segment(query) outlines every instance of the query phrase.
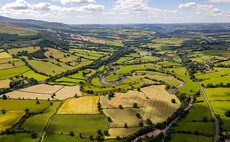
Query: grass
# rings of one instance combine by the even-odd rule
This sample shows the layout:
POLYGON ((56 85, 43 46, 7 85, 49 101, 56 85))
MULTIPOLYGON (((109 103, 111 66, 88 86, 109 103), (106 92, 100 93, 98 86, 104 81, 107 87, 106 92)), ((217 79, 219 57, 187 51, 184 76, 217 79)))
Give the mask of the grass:
POLYGON ((62 142, 66 141, 71 142, 79 142, 77 141, 82 142, 87 142, 91 141, 87 138, 85 138, 83 139, 78 137, 78 135, 73 137, 72 137, 67 134, 59 134, 51 133, 53 134, 49 134, 45 135, 45 137, 44 142, 62 142))
POLYGON ((23 48, 18 48, 8 49, 9 54, 14 55, 12 54, 16 55, 18 52, 27 51, 28 53, 32 53, 40 49, 40 47, 25 47, 23 48))
POLYGON ((1 52, 0 55, 0 59, 9 58, 13 57, 12 56, 5 52, 1 52))
POLYGON ((216 85, 214 84, 218 84, 222 82, 224 84, 229 83, 230 77, 230 68, 213 68, 217 71, 210 71, 206 73, 202 74, 203 73, 197 73, 196 76, 197 79, 202 79, 205 81, 201 81, 200 84, 204 84, 205 86, 210 83, 216 85))
POLYGON ((75 98, 71 98, 65 101, 64 103, 58 111, 58 114, 97 114, 99 113, 98 110, 97 104, 99 100, 99 97, 97 96, 83 96, 85 97, 75 98))
POLYGON ((229 100, 230 102, 230 88, 206 88, 205 91, 208 97, 209 101, 225 101, 229 100))
POLYGON ((16 133, 18 134, 8 135, 0 135, 0 141, 3 142, 16 142, 14 141, 21 142, 37 142, 37 139, 32 139, 30 135, 31 134, 25 133, 16 133))
POLYGON ((196 83, 191 80, 188 74, 186 74, 186 69, 184 68, 177 68, 173 69, 166 69, 172 72, 174 74, 179 78, 183 80, 184 83, 185 81, 185 85, 180 89, 179 88, 179 92, 184 93, 191 95, 195 94, 198 90, 199 92, 199 87, 196 83))
POLYGON ((55 113, 56 113, 57 108, 60 104, 60 102, 54 102, 53 105, 52 105, 43 112, 43 113, 35 115, 31 117, 26 120, 22 127, 27 130, 29 130, 34 131, 38 133, 38 135, 41 135, 43 131, 51 116, 55 113))
POLYGON ((213 135, 214 133, 214 124, 211 122, 180 122, 179 121, 178 126, 175 127, 175 130, 178 131, 190 131, 194 133, 196 131, 197 131, 202 134, 213 135))
POLYGON ((25 72, 23 75, 24 77, 33 78, 39 81, 42 81, 47 79, 49 77, 43 76, 45 75, 41 75, 37 73, 35 73, 35 72, 31 70, 32 71, 25 72))
MULTIPOLYGON (((105 139, 109 139, 116 138, 118 136, 121 138, 123 138, 132 134, 133 134, 141 128, 138 127, 133 127, 129 128, 110 128, 109 131, 110 136, 106 137, 105 138, 105 139)), ((119 140, 115 140, 113 141, 117 141, 119 140)), ((119 142, 122 141, 121 139, 119 142)), ((111 142, 110 140, 109 142, 111 142)))
POLYGON ((100 129, 103 133, 103 131, 108 129, 108 125, 109 125, 106 117, 105 116, 100 114, 101 115, 55 115, 52 119, 47 132, 48 134, 48 135, 56 133, 59 133, 63 132, 64 134, 68 134, 72 131, 77 135, 81 133, 82 133, 82 136, 87 137, 88 137, 91 135, 96 136, 97 134, 97 130, 99 130, 100 129))
POLYGON ((54 75, 59 74, 67 70, 51 63, 42 61, 34 60, 27 60, 30 65, 39 72, 40 72, 50 75, 54 75))
POLYGON ((40 112, 49 106, 51 104, 47 101, 41 101, 40 99, 40 104, 36 104, 36 100, 16 100, 10 99, 12 100, 0 100, 0 111, 1 109, 10 110, 16 110, 20 111, 21 110, 23 111, 28 108, 30 111, 31 112, 40 112))
POLYGON ((9 88, 9 85, 11 81, 12 80, 6 79, 2 80, 0 80, 0 88, 9 88))
POLYGON ((175 133, 177 134, 173 134, 171 138, 170 142, 192 142, 190 141, 195 142, 210 142, 214 141, 212 139, 212 137, 200 136, 199 135, 187 134, 175 133))
POLYGON ((37 30, 30 28, 16 27, 18 26, 11 25, 7 24, 9 25, 4 25, 0 27, 0 33, 3 33, 16 34, 20 36, 28 36, 35 35, 39 32, 37 30))
POLYGON ((7 111, 7 113, 5 114, 0 114, 0 123, 1 127, 0 128, 0 132, 6 130, 8 128, 9 128, 19 121, 20 118, 24 115, 24 111, 20 110, 22 111, 7 111))
POLYGON ((30 71, 30 69, 26 66, 22 66, 20 67, 14 68, 2 70, 0 72, 0 80, 7 79, 11 77, 15 77, 14 76, 22 74, 28 71, 30 71))

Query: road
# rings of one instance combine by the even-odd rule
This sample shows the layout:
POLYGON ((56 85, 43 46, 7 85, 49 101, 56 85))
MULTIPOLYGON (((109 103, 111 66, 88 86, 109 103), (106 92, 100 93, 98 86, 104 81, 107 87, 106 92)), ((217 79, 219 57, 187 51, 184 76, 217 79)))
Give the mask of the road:
POLYGON ((201 85, 197 82, 196 81, 197 84, 200 88, 204 96, 204 98, 207 103, 213 119, 214 119, 215 129, 215 133, 214 142, 218 142, 219 134, 219 120, 217 119, 212 107, 207 97, 206 93, 201 85))

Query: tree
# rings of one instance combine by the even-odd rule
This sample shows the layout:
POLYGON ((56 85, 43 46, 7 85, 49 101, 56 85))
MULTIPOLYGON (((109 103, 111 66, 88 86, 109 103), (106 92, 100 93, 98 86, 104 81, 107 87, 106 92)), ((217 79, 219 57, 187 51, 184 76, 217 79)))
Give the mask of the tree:
POLYGON ((151 120, 149 118, 146 120, 146 124, 151 125, 153 124, 151 120))
POLYGON ((123 109, 123 106, 121 105, 118 106, 119 109, 123 109))
POLYGON ((89 138, 91 141, 94 141, 94 139, 93 135, 90 135, 89 138))
POLYGON ((139 127, 143 127, 144 125, 144 123, 143 122, 139 122, 139 127))
POLYGON ((4 109, 1 110, 2 114, 6 114, 6 110, 4 109))
POLYGON ((110 118, 112 117, 107 117, 107 118, 109 122, 113 122, 114 121, 110 118))
POLYGON ((39 106, 40 102, 39 99, 38 101, 37 99, 36 104, 38 104, 39 106))
POLYGON ((136 103, 134 103, 133 106, 134 108, 138 108, 138 104, 136 103))
POLYGON ((38 136, 38 134, 36 132, 32 131, 31 133, 31 137, 32 139, 36 139, 38 136))
POLYGON ((74 132, 72 131, 68 134, 72 137, 75 136, 74 132))
POLYGON ((100 135, 102 135, 102 131, 100 130, 101 129, 97 130, 97 133, 100 135))
POLYGON ((173 103, 176 103, 176 100, 175 99, 171 99, 172 104, 173 103))
POLYGON ((208 118, 206 116, 202 118, 204 119, 201 121, 206 122, 208 121, 208 118))
POLYGON ((142 90, 139 88, 137 88, 137 91, 140 92, 142 90))
POLYGON ((141 114, 140 113, 136 113, 136 117, 139 118, 141 118, 141 114))
POLYGON ((225 113, 226 118, 227 117, 230 117, 230 110, 227 110, 225 113))
POLYGON ((128 128, 128 126, 126 122, 124 125, 124 128, 128 128))
POLYGON ((7 100, 7 96, 4 94, 2 97, 3 100, 7 100))

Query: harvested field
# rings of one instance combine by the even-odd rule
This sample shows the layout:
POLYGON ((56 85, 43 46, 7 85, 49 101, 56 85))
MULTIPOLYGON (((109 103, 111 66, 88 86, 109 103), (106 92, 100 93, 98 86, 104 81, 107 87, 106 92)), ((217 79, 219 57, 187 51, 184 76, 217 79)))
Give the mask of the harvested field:
POLYGON ((52 94, 57 92, 58 91, 62 88, 64 87, 60 85, 52 85, 54 86, 44 84, 40 84, 38 85, 37 85, 30 87, 19 90, 19 91, 24 92, 36 93, 45 94, 49 94, 53 95, 52 94))
POLYGON ((65 87, 58 91, 56 94, 55 98, 62 100, 72 97, 76 96, 74 95, 77 94, 77 96, 82 96, 81 92, 80 91, 80 87, 78 86, 71 86, 73 87, 69 86, 65 86, 65 87))
POLYGON ((20 99, 18 98, 23 99, 35 99, 37 98, 41 100, 45 100, 50 99, 51 101, 52 97, 51 99, 51 94, 44 94, 38 93, 26 92, 16 91, 12 91, 14 92, 10 92, 6 94, 9 98, 20 99))
POLYGON ((6 52, 1 52, 0 55, 0 59, 8 58, 12 58, 13 57, 6 52))
POLYGON ((0 88, 9 88, 9 84, 11 80, 7 79, 3 80, 0 80, 0 88))
POLYGON ((57 114, 97 114, 99 113, 98 110, 97 104, 99 100, 99 97, 97 96, 86 96, 78 98, 73 98, 66 100, 59 110, 58 110, 57 114))
POLYGON ((139 127, 135 127, 131 128, 110 128, 109 131, 110 136, 106 137, 105 138, 105 139, 109 139, 116 138, 118 136, 121 138, 123 138, 130 135, 134 133, 140 129, 139 127))

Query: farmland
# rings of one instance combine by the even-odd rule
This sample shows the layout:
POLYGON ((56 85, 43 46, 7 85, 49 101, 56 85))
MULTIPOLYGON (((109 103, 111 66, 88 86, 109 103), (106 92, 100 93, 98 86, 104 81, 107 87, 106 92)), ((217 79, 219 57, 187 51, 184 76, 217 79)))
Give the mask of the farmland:
MULTIPOLYGON (((22 27, 18 25, 2 23, 0 18, 0 122, 0 141, 37 142, 60 142, 64 141, 75 142, 103 141, 108 142, 131 141, 137 138, 143 138, 142 141, 182 141, 211 142, 219 138, 220 142, 229 137, 230 119, 228 115, 230 97, 229 96, 230 75, 229 60, 229 24, 159 24, 155 25, 149 24, 105 25, 60 25, 56 23, 49 23, 33 26, 33 22, 22 27), (158 135, 160 137, 148 137, 144 136, 158 135), (218 126, 220 133, 216 134, 218 126)), ((34 5, 30 5, 32 9, 36 9, 34 5)))

